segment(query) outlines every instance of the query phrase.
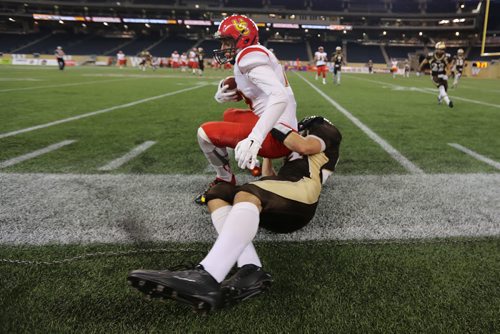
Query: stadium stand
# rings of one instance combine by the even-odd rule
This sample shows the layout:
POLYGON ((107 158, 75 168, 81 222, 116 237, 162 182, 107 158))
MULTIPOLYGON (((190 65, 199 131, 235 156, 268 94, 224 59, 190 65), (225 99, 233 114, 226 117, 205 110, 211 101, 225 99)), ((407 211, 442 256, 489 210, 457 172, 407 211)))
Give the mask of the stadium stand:
POLYGON ((293 42, 293 43, 269 41, 267 44, 267 48, 272 48, 276 56, 281 60, 295 60, 298 58, 302 61, 310 61, 308 56, 305 42, 293 42))
POLYGON ((148 48, 157 42, 159 38, 156 36, 149 36, 141 35, 137 37, 129 44, 128 44, 122 48, 122 51, 127 55, 136 55, 142 51, 143 50, 148 48))
POLYGON ((346 57, 348 62, 361 63, 365 63, 371 59, 375 63, 385 63, 385 60, 381 51, 379 45, 363 45, 358 43, 348 42, 347 47, 346 57))
POLYGON ((8 53, 14 50, 22 48, 24 46, 44 37, 48 35, 42 33, 20 34, 14 34, 0 33, 0 52, 8 53))
POLYGON ((408 58, 408 57, 410 53, 414 53, 418 50, 423 50, 423 47, 417 48, 419 47, 411 46, 385 46, 385 48, 389 58, 395 58, 399 59, 404 58, 408 58))
POLYGON ((69 54, 88 55, 102 55, 124 43, 130 39, 120 38, 109 38, 95 35, 73 46, 67 47, 65 51, 69 54))
POLYGON ((170 57, 171 53, 176 50, 180 53, 185 52, 192 48, 196 41, 183 38, 177 38, 166 39, 149 50, 155 56, 170 57))
POLYGON ((271 0, 270 7, 271 8, 281 8, 298 10, 302 10, 306 9, 304 0, 271 0))
POLYGON ((415 13, 420 11, 419 8, 419 4, 417 1, 413 0, 399 0, 401 1, 396 1, 392 3, 392 12, 401 13, 415 13))
POLYGON ((264 0, 226 0, 225 2, 225 6, 229 7, 246 8, 262 8, 264 4, 264 0))
POLYGON ((313 0, 312 3, 312 10, 326 10, 337 11, 341 11, 344 9, 343 4, 341 1, 321 0, 313 0))
POLYGON ((221 45, 218 41, 214 40, 205 40, 198 46, 203 48, 205 52, 205 56, 206 58, 213 57, 213 50, 215 49, 219 49, 221 45))
POLYGON ((64 50, 67 50, 69 47, 74 46, 82 42, 89 37, 88 35, 78 34, 70 34, 65 32, 63 33, 56 33, 45 39, 42 39, 38 42, 19 49, 16 53, 31 53, 52 54, 57 47, 58 46, 62 46, 64 50))
POLYGON ((427 2, 426 9, 427 12, 432 13, 445 13, 456 12, 457 2, 458 1, 448 0, 440 0, 438 1, 431 1, 427 2), (453 9, 453 11, 450 10, 453 9))

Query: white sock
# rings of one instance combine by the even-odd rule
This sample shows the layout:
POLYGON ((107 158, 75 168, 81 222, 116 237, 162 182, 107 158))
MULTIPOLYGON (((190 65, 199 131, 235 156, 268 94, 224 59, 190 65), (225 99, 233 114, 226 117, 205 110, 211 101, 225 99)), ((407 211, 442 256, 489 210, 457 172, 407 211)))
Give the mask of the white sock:
MULTIPOLYGON (((249 243, 243 251, 239 257, 237 261, 237 266, 241 267, 247 264, 253 264, 259 267, 262 267, 262 264, 252 243, 249 243)), ((211 213, 212 222, 217 232, 220 233, 223 227, 224 223, 232 208, 233 207, 229 205, 217 209, 211 213)))
POLYGON ((233 175, 229 163, 229 157, 226 148, 219 148, 212 144, 212 143, 206 134, 204 130, 200 127, 197 134, 198 140, 199 145, 204 154, 209 162, 217 173, 217 177, 227 182, 231 182, 233 175))
POLYGON ((219 236, 208 254, 200 263, 218 282, 222 282, 243 251, 256 235, 259 223, 259 210, 254 204, 246 202, 242 202, 234 205, 227 217, 219 236))
POLYGON ((450 100, 446 92, 445 87, 441 85, 442 86, 439 86, 440 95, 444 100, 447 105, 449 105, 450 100))
POLYGON ((340 84, 341 78, 341 72, 338 72, 337 75, 337 84, 340 84))

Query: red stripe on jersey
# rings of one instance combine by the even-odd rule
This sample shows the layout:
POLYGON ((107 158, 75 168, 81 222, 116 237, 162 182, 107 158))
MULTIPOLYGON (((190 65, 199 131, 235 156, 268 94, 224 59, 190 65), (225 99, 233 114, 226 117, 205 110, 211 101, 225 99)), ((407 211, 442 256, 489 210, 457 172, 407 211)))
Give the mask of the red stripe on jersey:
POLYGON ((269 54, 264 50, 260 48, 252 47, 248 47, 241 51, 241 54, 238 59, 238 66, 240 61, 246 54, 247 54, 254 51, 259 51, 265 53, 269 58, 269 54))

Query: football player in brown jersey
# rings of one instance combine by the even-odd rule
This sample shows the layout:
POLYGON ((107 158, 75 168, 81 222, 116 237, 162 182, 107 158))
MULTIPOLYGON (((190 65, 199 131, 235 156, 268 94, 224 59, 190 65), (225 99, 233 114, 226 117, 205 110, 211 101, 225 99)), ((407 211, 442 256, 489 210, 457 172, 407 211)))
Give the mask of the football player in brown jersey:
POLYGON ((454 81, 452 85, 452 88, 456 88, 458 84, 458 82, 462 75, 463 70, 466 65, 465 63, 464 50, 462 49, 458 49, 457 51, 457 55, 454 56, 452 62, 452 70, 454 77, 454 81))
POLYGON ((341 77, 341 69, 342 65, 345 65, 344 57, 342 51, 342 47, 338 46, 337 45, 335 53, 333 54, 331 58, 331 62, 333 63, 333 70, 334 82, 338 85, 340 85, 341 77))
POLYGON ((293 152, 285 160, 279 171, 275 174, 270 160, 264 160, 263 171, 264 178, 239 186, 224 182, 214 185, 206 194, 213 224, 219 235, 209 253, 199 264, 192 269, 176 271, 164 270, 159 271, 145 270, 136 270, 131 272, 128 277, 129 284, 153 298, 170 298, 192 305, 196 311, 205 311, 222 307, 227 304, 247 299, 264 291, 272 282, 271 275, 263 270, 261 262, 252 243, 259 226, 277 233, 289 233, 297 230, 308 224, 314 216, 323 184, 334 171, 339 158, 339 149, 342 137, 338 129, 328 120, 319 116, 311 116, 299 121, 298 132, 291 130, 286 133, 274 130, 272 134, 293 152), (226 278, 235 263, 238 267, 235 273, 226 278))
POLYGON ((438 102, 440 104, 443 100, 451 108, 453 108, 453 102, 449 98, 447 94, 448 84, 448 73, 450 72, 451 64, 451 55, 445 52, 446 47, 444 42, 438 42, 435 46, 435 51, 428 54, 426 58, 421 62, 419 70, 421 71, 426 64, 429 64, 431 72, 431 76, 434 83, 439 89, 438 102))

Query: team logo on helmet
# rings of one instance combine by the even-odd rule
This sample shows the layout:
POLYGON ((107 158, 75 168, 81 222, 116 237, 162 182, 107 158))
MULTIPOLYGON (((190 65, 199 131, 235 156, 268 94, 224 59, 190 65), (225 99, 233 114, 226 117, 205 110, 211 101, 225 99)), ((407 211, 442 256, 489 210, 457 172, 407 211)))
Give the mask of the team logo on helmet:
POLYGON ((247 22, 246 22, 241 18, 237 19, 233 19, 232 22, 235 28, 235 29, 239 31, 241 35, 245 36, 249 34, 250 32, 247 27, 247 22))

